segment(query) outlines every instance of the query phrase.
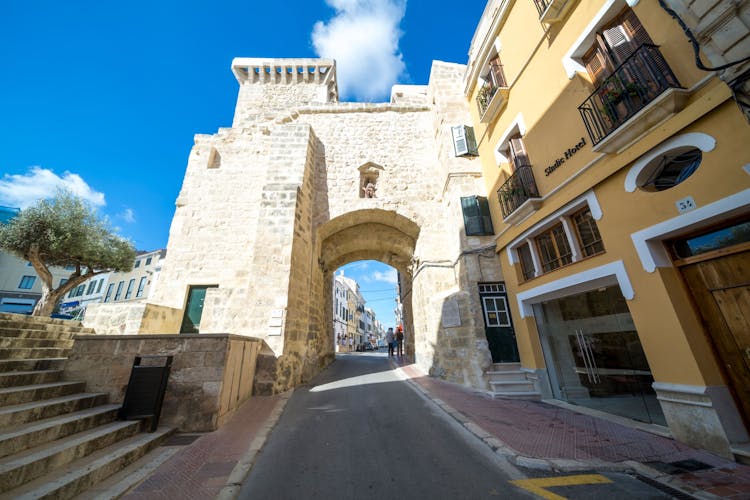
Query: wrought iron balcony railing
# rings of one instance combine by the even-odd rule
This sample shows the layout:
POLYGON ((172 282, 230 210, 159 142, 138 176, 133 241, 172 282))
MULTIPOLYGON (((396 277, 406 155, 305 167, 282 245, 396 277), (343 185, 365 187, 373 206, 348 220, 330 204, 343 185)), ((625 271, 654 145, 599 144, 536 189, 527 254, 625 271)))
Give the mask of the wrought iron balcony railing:
POLYGON ((507 85, 501 64, 497 62, 490 63, 490 70, 485 81, 479 91, 476 100, 478 105, 480 117, 483 116, 492 100, 492 99, 500 88, 507 87, 507 85))
POLYGON ((680 84, 655 44, 642 44, 639 48, 617 67, 614 71, 578 108, 593 144, 597 144, 669 88, 681 88, 680 84))
POLYGON ((533 0, 535 4, 538 11, 540 17, 544 14, 547 9, 553 2, 553 0, 533 0))
POLYGON ((515 171, 497 191, 499 202, 500 203, 504 219, 506 218, 519 208, 524 202, 532 198, 540 198, 531 166, 526 165, 517 167, 515 171))

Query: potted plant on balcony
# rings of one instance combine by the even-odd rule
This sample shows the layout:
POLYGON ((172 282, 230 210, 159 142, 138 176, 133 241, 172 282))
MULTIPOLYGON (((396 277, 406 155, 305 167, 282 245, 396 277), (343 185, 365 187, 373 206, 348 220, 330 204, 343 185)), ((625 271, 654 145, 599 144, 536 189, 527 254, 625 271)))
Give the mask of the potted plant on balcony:
POLYGON ((477 96, 477 102, 480 108, 480 112, 483 114, 486 110, 494 94, 494 88, 490 85, 485 84, 479 89, 477 96))

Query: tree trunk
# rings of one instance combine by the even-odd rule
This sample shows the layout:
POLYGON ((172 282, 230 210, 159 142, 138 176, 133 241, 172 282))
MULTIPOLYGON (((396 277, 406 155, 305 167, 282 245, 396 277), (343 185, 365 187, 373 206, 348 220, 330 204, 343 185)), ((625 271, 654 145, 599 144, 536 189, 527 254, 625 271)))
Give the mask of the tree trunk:
POLYGON ((42 288, 42 295, 34 308, 32 315, 37 316, 49 317, 52 313, 58 301, 64 293, 61 294, 58 290, 51 290, 43 285, 42 288))

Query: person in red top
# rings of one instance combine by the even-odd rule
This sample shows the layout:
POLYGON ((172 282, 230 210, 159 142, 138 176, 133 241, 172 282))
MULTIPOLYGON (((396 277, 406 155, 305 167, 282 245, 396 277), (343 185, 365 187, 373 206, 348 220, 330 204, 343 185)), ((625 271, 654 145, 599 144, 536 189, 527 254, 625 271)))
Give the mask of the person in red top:
POLYGON ((404 336, 403 327, 399 324, 396 329, 396 338, 398 349, 397 354, 398 352, 398 356, 403 356, 404 354, 403 346, 404 340, 404 336))

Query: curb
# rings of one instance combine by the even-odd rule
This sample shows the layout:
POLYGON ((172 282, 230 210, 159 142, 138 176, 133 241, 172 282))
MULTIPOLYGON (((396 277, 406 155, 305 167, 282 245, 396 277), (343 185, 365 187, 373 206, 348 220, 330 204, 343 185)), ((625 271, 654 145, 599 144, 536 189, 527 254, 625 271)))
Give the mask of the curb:
POLYGON ((269 417, 251 443, 247 451, 239 460, 228 477, 226 482, 217 496, 215 500, 233 500, 238 496, 243 482, 249 473, 253 466, 258 454, 262 449, 270 433, 274 428, 294 390, 292 389, 280 394, 280 399, 272 411, 269 417))
POLYGON ((553 472, 579 472, 595 470, 610 472, 635 473, 680 493, 686 498, 697 498, 709 500, 720 498, 713 495, 693 488, 670 476, 666 476, 659 471, 639 462, 630 460, 618 463, 595 459, 586 461, 571 459, 543 459, 525 456, 521 454, 485 430, 459 411, 433 395, 426 389, 412 380, 410 376, 403 371, 402 367, 391 361, 391 365, 401 378, 442 410, 486 445, 495 453, 505 458, 513 465, 529 469, 553 472))

